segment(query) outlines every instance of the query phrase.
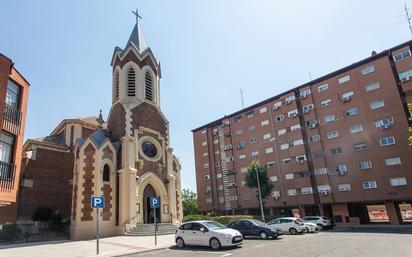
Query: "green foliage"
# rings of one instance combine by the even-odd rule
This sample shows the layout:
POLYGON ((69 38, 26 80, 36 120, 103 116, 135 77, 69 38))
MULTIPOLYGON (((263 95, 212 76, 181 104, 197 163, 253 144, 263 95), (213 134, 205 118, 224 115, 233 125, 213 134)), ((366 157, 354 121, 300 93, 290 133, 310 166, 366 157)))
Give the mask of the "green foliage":
POLYGON ((188 189, 183 189, 182 192, 182 196, 183 210, 184 216, 189 215, 198 214, 199 212, 198 208, 197 195, 196 193, 188 189))
POLYGON ((58 212, 54 212, 51 217, 49 227, 52 230, 61 230, 63 227, 64 226, 63 219, 60 213, 58 212))
POLYGON ((2 227, 0 230, 0 242, 11 242, 20 239, 21 235, 21 230, 19 229, 17 224, 4 224, 6 225, 2 225, 2 227))
POLYGON ((258 188, 258 182, 257 178, 259 178, 262 199, 264 199, 271 194, 272 185, 270 182, 265 166, 260 163, 259 161, 255 160, 254 160, 247 166, 247 171, 245 175, 245 179, 246 185, 250 188, 258 188))
POLYGON ((36 208, 32 216, 32 220, 34 221, 38 221, 47 222, 51 220, 53 216, 53 211, 51 208, 47 207, 41 207, 43 206, 36 208))
POLYGON ((185 216, 183 220, 183 222, 186 222, 198 220, 212 220, 223 224, 227 224, 233 221, 239 220, 242 219, 252 219, 253 217, 254 216, 246 215, 233 215, 219 216, 215 216, 213 217, 204 215, 196 214, 198 215, 193 215, 185 216))

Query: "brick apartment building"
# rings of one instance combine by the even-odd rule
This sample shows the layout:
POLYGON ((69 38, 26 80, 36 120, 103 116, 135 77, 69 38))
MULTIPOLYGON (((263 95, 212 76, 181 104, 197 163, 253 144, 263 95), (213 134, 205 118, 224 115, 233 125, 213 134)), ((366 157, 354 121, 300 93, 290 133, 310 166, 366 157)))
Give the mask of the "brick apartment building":
POLYGON ((243 184, 247 165, 255 158, 266 166, 273 188, 270 196, 265 199, 265 213, 271 216, 310 215, 320 214, 333 218, 336 223, 355 223, 388 222, 395 224, 412 221, 412 146, 408 146, 408 117, 407 102, 412 103, 412 59, 411 54, 412 40, 380 53, 373 52, 370 57, 241 110, 197 128, 193 130, 199 210, 215 213, 259 214, 256 189, 250 189, 243 184))
POLYGON ((29 90, 29 83, 18 71, 14 66, 12 60, 0 53, 0 127, 1 125, 0 137, 0 224, 8 222, 14 222, 16 217, 17 209, 16 201, 20 175, 20 168, 27 106, 29 90))

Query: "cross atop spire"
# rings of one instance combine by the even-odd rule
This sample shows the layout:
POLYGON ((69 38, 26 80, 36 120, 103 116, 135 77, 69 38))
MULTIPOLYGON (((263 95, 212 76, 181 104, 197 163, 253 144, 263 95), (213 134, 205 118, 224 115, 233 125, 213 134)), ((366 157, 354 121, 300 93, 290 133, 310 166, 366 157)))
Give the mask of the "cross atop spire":
POLYGON ((100 108, 100 111, 99 116, 97 120, 98 124, 98 128, 102 128, 104 126, 102 126, 104 122, 102 114, 102 110, 100 108))
POLYGON ((136 24, 138 24, 139 17, 141 19, 143 18, 139 15, 138 10, 137 8, 136 11, 132 11, 132 12, 136 17, 136 24))

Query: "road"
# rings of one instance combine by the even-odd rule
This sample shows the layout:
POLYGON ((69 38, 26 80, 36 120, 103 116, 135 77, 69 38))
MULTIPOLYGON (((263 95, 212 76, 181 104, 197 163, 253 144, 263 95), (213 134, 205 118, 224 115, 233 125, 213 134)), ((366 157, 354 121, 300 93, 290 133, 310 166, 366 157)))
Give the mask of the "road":
POLYGON ((396 257, 401 256, 403 257, 412 256, 412 231, 404 231, 400 233, 395 231, 345 231, 321 232, 316 234, 296 235, 284 235, 280 239, 272 240, 246 239, 241 247, 225 249, 218 251, 213 251, 205 247, 187 247, 182 250, 172 247, 168 249, 138 254, 127 255, 130 257, 197 257, 201 256, 210 257, 224 257, 228 256, 245 257, 274 256, 291 257, 299 256, 312 257, 324 257, 328 256, 339 257, 396 257))

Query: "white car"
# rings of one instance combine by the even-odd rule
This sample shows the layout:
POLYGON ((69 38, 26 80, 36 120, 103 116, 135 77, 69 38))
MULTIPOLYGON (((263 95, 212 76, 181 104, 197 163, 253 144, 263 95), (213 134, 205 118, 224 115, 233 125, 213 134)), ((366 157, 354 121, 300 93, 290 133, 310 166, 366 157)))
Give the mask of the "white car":
POLYGON ((314 233, 319 231, 319 226, 318 228, 317 224, 310 222, 304 222, 304 226, 306 227, 306 233, 314 233))
POLYGON ((213 221, 203 220, 205 221, 194 221, 185 223, 180 226, 176 232, 175 237, 175 241, 178 248, 182 248, 186 245, 209 246, 215 250, 219 249, 222 247, 235 246, 239 245, 243 243, 243 238, 240 232, 236 230, 228 228, 221 224, 213 221))
POLYGON ((281 217, 283 218, 278 218, 270 221, 266 224, 270 226, 270 227, 277 228, 281 229, 283 232, 293 234, 302 234, 306 232, 306 228, 304 224, 300 219, 293 217, 281 217))
POLYGON ((327 228, 331 228, 333 227, 331 221, 325 217, 319 216, 306 216, 302 218, 305 222, 309 222, 317 224, 319 228, 319 230, 322 230, 327 228))

